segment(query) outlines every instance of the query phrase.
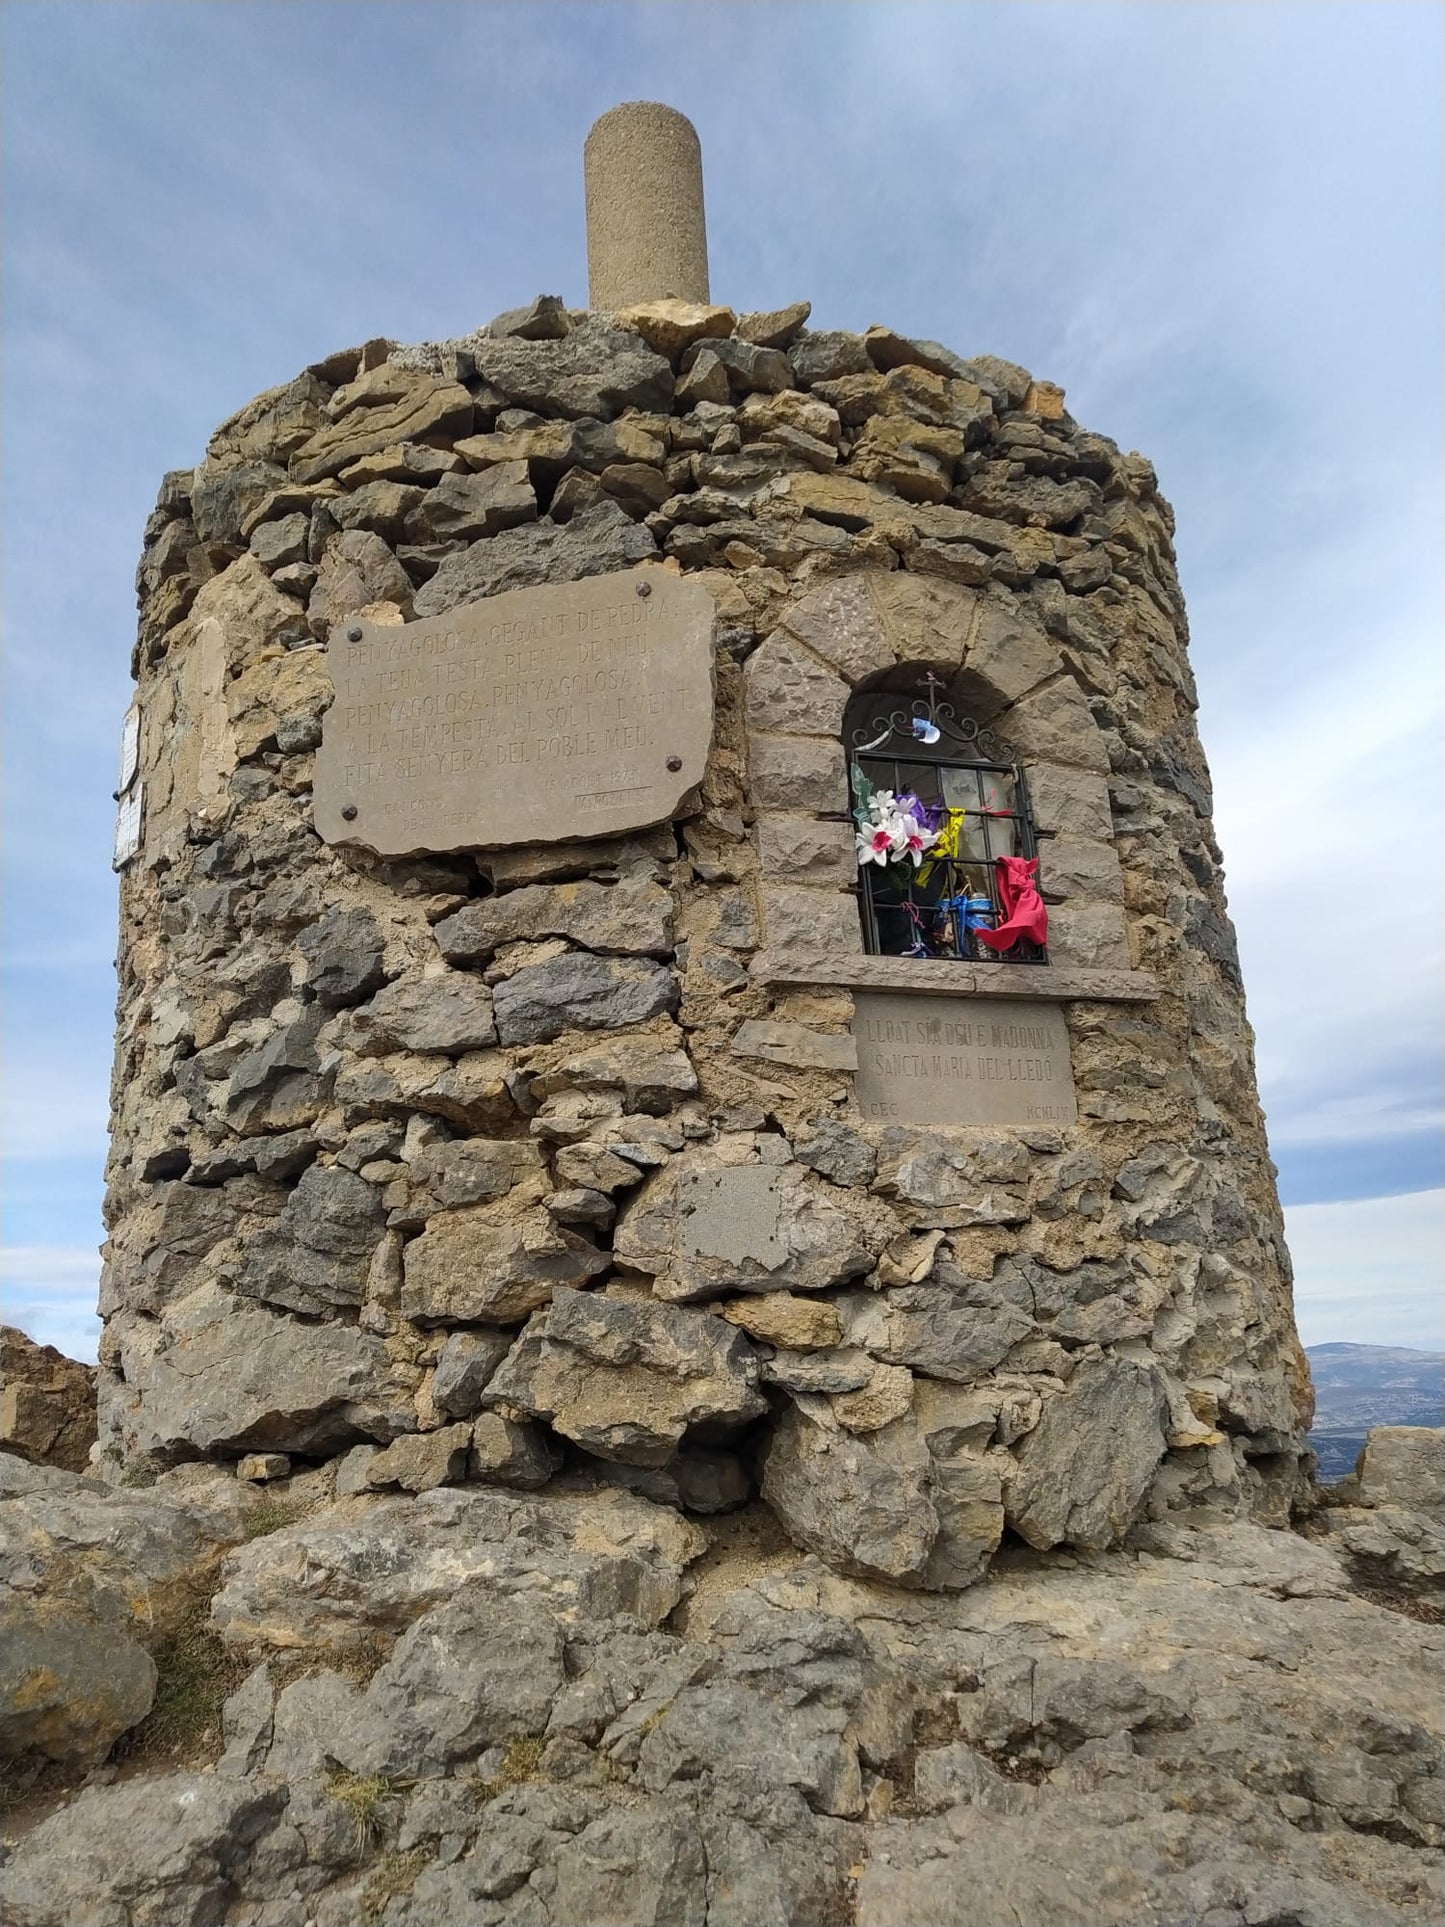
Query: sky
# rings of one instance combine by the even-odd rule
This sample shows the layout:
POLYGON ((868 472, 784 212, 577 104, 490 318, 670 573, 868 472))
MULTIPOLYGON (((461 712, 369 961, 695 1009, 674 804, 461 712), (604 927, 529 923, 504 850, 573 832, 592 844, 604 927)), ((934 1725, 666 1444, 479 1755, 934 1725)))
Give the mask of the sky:
POLYGON ((161 473, 199 461, 213 426, 255 394, 350 342, 455 336, 543 291, 586 302, 581 147, 592 119, 622 99, 663 98, 692 117, 703 143, 713 294, 742 310, 811 299, 814 327, 892 328, 1016 361, 1065 387, 1076 420, 1150 456, 1173 507, 1231 908, 1239 932, 1264 1099, 1296 1266, 1303 1339, 1442 1347, 1441 796, 1441 8, 1428 0, 927 4, 409 0, 5 0, 3 32, 5 781, 3 1314, 39 1338, 92 1357, 114 989, 113 783, 135 620, 133 572, 161 473))

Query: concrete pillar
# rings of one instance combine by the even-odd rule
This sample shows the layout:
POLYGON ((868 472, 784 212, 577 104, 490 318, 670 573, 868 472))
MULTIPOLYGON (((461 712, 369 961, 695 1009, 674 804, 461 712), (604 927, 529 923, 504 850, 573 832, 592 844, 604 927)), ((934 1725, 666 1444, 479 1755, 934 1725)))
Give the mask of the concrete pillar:
POLYGON ((658 102, 630 102, 613 108, 594 123, 584 149, 591 308, 610 312, 641 302, 669 296, 703 304, 710 300, 700 142, 691 122, 675 109, 658 102))

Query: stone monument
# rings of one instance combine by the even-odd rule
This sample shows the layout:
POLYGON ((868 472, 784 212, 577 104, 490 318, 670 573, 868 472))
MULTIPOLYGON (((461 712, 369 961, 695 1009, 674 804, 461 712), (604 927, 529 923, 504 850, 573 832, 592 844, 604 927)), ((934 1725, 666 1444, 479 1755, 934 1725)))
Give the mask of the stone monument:
POLYGON ((242 1462, 253 1479, 329 1467, 339 1493, 479 1484, 636 1492, 696 1514, 766 1503, 794 1541, 839 1570, 939 1590, 976 1582, 1009 1531, 1035 1546, 1110 1547, 1138 1522, 1193 1507, 1283 1522, 1297 1493, 1310 1398, 1199 739, 1169 512, 1149 463, 1072 420, 1060 389, 1011 363, 893 332, 809 328, 809 304, 743 315, 710 300, 697 136, 671 108, 634 103, 602 118, 586 145, 591 308, 545 296, 455 340, 406 347, 383 339, 327 355, 223 422, 197 467, 165 477, 139 566, 140 626, 121 774, 119 1009, 99 1393, 105 1475, 133 1485, 186 1461, 242 1462))

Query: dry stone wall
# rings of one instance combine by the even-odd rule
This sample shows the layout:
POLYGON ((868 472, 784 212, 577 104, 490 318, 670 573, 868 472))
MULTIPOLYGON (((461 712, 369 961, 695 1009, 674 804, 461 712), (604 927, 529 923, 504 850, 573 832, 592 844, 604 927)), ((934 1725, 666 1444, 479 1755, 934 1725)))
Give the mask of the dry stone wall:
POLYGON ((139 847, 125 866, 100 1398, 104 1466, 122 1482, 192 1459, 244 1460, 255 1477, 330 1461, 339 1491, 607 1481, 703 1514, 764 1496, 795 1540, 839 1569, 946 1589, 978 1579, 1008 1529, 1035 1545, 1110 1546, 1140 1517, 1201 1505, 1281 1520, 1296 1490, 1309 1397, 1199 741, 1168 509, 1148 463, 1072 422, 1059 391, 1011 364, 893 335, 808 331, 806 304, 765 316, 670 302, 604 317, 543 298, 454 343, 348 349, 255 400, 218 430, 200 466, 165 478, 138 574, 139 847), (397 859, 318 838, 310 798, 337 625, 404 623, 502 592, 633 569, 683 572, 714 599, 714 729, 704 778, 670 821, 621 836, 397 859), (937 668, 1028 769, 1054 926, 1045 970, 863 958, 839 729, 848 693, 912 663, 937 668), (865 1120, 855 1098, 854 995, 926 987, 1061 1000, 1079 1117, 1067 1128, 950 1129, 865 1120))

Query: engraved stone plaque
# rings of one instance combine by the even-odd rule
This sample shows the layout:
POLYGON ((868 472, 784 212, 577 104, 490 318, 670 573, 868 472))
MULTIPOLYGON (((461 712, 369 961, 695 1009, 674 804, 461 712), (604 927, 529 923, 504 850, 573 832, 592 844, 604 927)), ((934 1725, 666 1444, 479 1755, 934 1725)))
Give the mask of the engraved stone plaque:
POLYGON ((324 719, 313 790, 316 827, 325 841, 359 843, 385 856, 601 837, 661 823, 701 779, 712 736, 712 598, 702 586, 654 568, 505 593, 398 627, 363 621, 333 628, 328 651, 337 694, 324 719))
POLYGON ((860 1052, 855 1094, 867 1119, 920 1125, 1061 1126, 1076 1122, 1077 1108, 1066 1028, 1060 1006, 1035 1001, 858 992, 852 1029, 860 1052))

